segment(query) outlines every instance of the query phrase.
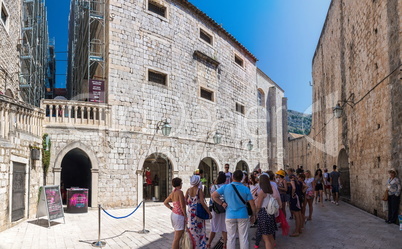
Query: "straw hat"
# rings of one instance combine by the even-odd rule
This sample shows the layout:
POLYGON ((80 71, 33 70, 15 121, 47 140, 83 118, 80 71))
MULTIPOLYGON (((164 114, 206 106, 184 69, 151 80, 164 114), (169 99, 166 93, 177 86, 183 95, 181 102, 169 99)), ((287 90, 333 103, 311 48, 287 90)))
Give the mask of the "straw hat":
POLYGON ((286 174, 284 170, 280 170, 275 173, 278 175, 280 175, 284 177, 286 176, 286 174))
POLYGON ((388 170, 388 173, 394 172, 396 176, 398 173, 398 171, 394 168, 392 168, 388 170))

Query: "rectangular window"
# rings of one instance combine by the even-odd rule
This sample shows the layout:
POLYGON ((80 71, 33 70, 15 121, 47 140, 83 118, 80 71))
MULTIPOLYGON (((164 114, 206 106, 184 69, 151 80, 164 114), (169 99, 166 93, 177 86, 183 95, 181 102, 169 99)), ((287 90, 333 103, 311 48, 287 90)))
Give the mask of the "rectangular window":
POLYGON ((7 23, 8 17, 9 16, 5 7, 4 4, 1 4, 1 19, 4 25, 8 24, 7 23))
POLYGON ((149 70, 148 73, 148 81, 164 85, 167 85, 167 75, 159 72, 149 70))
POLYGON ((148 3, 148 10, 159 15, 163 17, 166 17, 166 7, 164 6, 162 6, 154 2, 150 1, 148 3))
POLYGON ((235 62, 242 67, 243 67, 243 63, 245 63, 242 61, 244 60, 239 57, 240 56, 235 55, 235 62))
POLYGON ((238 103, 236 103, 236 111, 241 113, 244 114, 245 113, 245 109, 244 106, 238 103))
POLYGON ((201 29, 200 30, 200 38, 208 43, 212 45, 212 36, 208 34, 208 33, 201 29))
POLYGON ((214 101, 213 96, 213 92, 205 89, 203 88, 201 88, 200 96, 205 99, 212 101, 214 101))

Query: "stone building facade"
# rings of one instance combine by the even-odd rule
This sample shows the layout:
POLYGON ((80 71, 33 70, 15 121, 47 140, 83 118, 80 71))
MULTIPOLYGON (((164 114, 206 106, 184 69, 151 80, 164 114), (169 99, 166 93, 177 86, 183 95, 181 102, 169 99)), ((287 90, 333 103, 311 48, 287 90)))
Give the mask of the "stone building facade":
MULTIPOLYGON (((257 67, 255 56, 219 25, 189 2, 184 0, 164 1, 145 0, 132 2, 111 0, 105 4, 106 18, 105 75, 105 103, 94 103, 78 101, 63 102, 46 100, 42 102, 50 114, 45 118, 44 131, 50 135, 52 143, 51 173, 48 177, 48 181, 55 184, 63 183, 66 187, 75 186, 90 188, 90 207, 100 203, 105 206, 131 206, 143 200, 164 200, 171 188, 171 179, 176 176, 184 179, 184 188, 189 187, 189 178, 197 168, 203 169, 207 187, 228 162, 232 171, 239 169, 250 171, 258 167, 264 170, 283 168, 285 152, 284 147, 287 142, 283 135, 287 128, 283 121, 286 114, 286 101, 283 90, 257 67), (170 136, 163 136, 160 129, 166 119, 172 127, 170 136), (213 138, 218 131, 222 136, 221 143, 215 144, 213 138), (254 146, 248 150, 249 142, 254 146)), ((79 100, 90 98, 87 88, 81 86, 89 80, 85 79, 69 82, 71 89, 82 89, 71 98, 79 100)), ((85 63, 72 51, 70 68, 85 63)), ((74 37, 75 43, 70 47, 86 46, 82 35, 74 37)), ((74 27, 74 20, 69 26, 74 27)), ((90 74, 97 71, 96 67, 90 74)))
POLYGON ((401 36, 402 24, 402 5, 400 1, 358 1, 332 0, 322 33, 317 46, 313 60, 313 122, 311 134, 305 138, 312 145, 309 167, 314 167, 318 164, 330 168, 337 164, 340 171, 343 186, 341 195, 357 206, 371 213, 384 217, 381 200, 385 187, 386 180, 389 176, 387 170, 393 167, 401 172, 402 155, 401 151, 402 147, 401 131, 402 125, 402 107, 400 103, 402 96, 401 74, 402 44, 401 36), (338 104, 344 111, 339 119, 334 117, 333 108, 338 104))
POLYGON ((29 217, 33 218, 35 214, 39 188, 42 184, 43 174, 42 168, 39 160, 34 160, 31 156, 31 152, 33 148, 40 148, 42 143, 42 122, 44 114, 40 109, 27 104, 19 100, 19 81, 18 77, 20 72, 19 48, 21 31, 21 10, 20 1, 8 0, 0 0, 0 9, 1 13, 0 26, 0 141, 0 232, 29 217))

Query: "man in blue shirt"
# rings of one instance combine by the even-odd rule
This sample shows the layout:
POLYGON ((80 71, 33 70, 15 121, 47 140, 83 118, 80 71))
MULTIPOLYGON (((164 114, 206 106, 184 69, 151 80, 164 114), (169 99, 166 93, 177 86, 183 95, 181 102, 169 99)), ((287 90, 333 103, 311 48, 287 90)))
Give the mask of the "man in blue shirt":
POLYGON ((256 214, 256 210, 254 201, 250 191, 248 187, 244 186, 241 182, 243 175, 242 170, 236 170, 233 174, 233 182, 229 184, 223 186, 216 191, 212 195, 213 201, 221 205, 226 208, 226 218, 227 240, 227 249, 235 249, 236 236, 236 232, 237 228, 239 232, 240 248, 243 249, 249 249, 248 232, 250 226, 250 222, 254 223, 256 214), (252 210, 253 214, 249 217, 246 204, 240 198, 236 192, 234 188, 236 188, 242 198, 245 202, 249 202, 252 210), (221 202, 220 195, 224 196, 225 201, 221 202))

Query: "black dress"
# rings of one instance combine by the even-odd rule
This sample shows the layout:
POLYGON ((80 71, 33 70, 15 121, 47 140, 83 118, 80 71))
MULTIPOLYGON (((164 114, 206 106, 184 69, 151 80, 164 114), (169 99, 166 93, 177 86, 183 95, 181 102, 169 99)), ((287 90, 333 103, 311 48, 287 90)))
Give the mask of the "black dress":
POLYGON ((291 196, 290 199, 290 210, 293 211, 301 211, 301 205, 303 201, 303 197, 302 188, 303 184, 300 181, 296 180, 295 181, 295 187, 296 187, 294 196, 291 196))

